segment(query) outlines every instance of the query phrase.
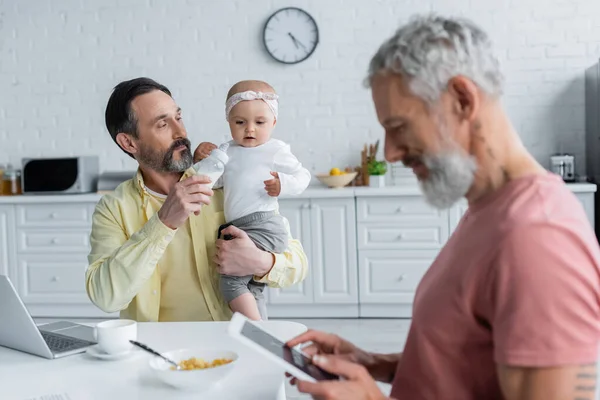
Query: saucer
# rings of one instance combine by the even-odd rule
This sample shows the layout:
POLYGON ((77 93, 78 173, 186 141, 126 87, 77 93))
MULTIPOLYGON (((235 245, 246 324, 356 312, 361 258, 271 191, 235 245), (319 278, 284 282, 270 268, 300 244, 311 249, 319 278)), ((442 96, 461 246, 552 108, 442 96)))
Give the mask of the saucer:
POLYGON ((120 353, 114 354, 108 354, 100 350, 99 346, 95 345, 88 348, 86 353, 91 356, 98 359, 111 361, 125 359, 130 357, 133 355, 142 353, 138 349, 134 348, 128 351, 120 353))

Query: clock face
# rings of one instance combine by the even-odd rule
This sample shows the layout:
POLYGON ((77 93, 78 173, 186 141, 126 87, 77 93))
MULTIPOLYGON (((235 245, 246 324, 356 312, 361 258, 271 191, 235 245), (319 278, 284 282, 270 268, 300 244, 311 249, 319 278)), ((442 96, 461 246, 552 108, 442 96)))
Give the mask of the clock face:
POLYGON ((308 13, 298 8, 291 7, 282 9, 274 13, 265 24, 264 33, 264 40, 265 46, 270 55, 277 61, 288 64, 294 64, 306 60, 315 50, 319 40, 318 29, 316 22, 308 13))

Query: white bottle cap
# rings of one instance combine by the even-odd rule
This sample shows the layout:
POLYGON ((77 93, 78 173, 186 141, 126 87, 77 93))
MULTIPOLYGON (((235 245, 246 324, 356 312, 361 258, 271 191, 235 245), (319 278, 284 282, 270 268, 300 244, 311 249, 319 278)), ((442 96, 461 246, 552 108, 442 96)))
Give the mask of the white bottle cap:
POLYGON ((223 163, 224 165, 228 163, 229 158, 227 154, 223 151, 217 148, 218 149, 213 149, 211 153, 210 152, 210 157, 213 157, 223 163))

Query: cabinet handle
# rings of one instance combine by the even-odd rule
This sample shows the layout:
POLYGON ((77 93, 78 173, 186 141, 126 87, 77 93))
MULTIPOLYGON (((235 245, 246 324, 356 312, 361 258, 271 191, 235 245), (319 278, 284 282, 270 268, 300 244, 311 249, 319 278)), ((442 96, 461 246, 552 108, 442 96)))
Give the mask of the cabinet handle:
POLYGON ((404 281, 403 280, 407 277, 405 276, 407 275, 403 274, 398 278, 398 282, 404 281))
POLYGON ((403 206, 402 208, 401 206, 397 208, 396 213, 402 213, 403 211, 403 206))
POLYGON ((61 279, 57 276, 53 276, 55 277, 52 277, 51 281, 53 282, 57 282, 61 279))
POLYGON ((58 216, 59 215, 55 212, 54 212, 50 214, 50 218, 52 219, 56 219, 58 216))
POLYGON ((404 238, 404 236, 401 232, 399 235, 398 233, 397 240, 403 240, 404 238))
POLYGON ((52 244, 57 244, 59 243, 59 239, 57 238, 53 238, 51 241, 52 244))

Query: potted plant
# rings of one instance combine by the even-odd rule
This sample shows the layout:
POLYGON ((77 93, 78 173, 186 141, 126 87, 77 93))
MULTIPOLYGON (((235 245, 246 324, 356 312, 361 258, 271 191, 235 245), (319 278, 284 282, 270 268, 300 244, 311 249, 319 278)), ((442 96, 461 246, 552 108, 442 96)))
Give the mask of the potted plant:
POLYGON ((384 161, 378 161, 374 159, 369 162, 367 166, 369 175, 369 187, 385 187, 385 175, 387 171, 387 163, 384 161))

